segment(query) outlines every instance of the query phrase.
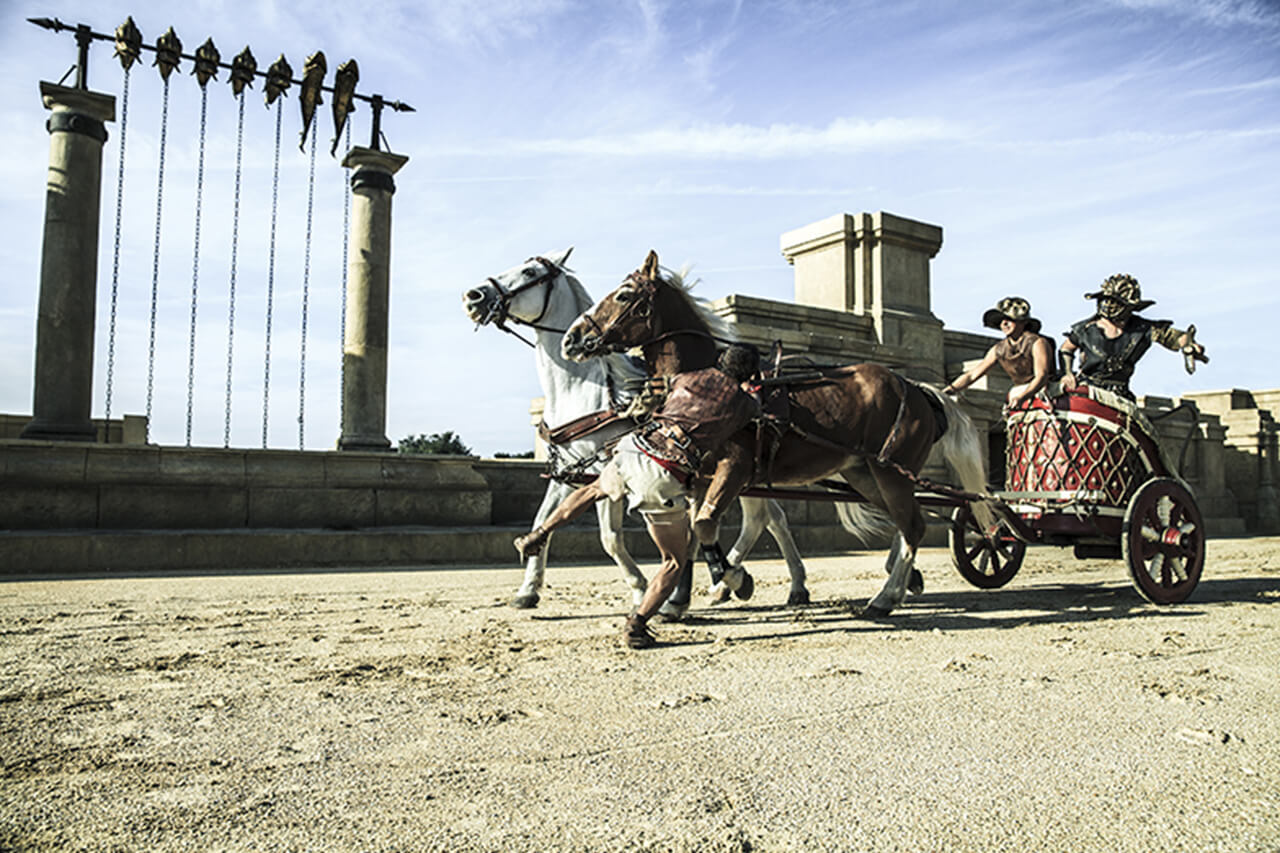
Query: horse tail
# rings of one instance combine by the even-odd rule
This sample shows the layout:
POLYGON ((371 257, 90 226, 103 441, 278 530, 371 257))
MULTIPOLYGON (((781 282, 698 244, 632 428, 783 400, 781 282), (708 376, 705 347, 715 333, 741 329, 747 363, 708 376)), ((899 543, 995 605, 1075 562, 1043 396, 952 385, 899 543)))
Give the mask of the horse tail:
POLYGON ((868 503, 837 502, 835 506, 837 515, 842 526, 865 546, 872 546, 872 540, 892 536, 898 529, 888 514, 883 510, 868 503))
MULTIPOLYGON (((959 479, 961 488, 969 492, 982 494, 987 491, 986 476, 982 453, 982 441, 973 422, 956 401, 933 386, 921 384, 921 388, 941 403, 947 428, 937 443, 945 461, 959 479)), ((995 523, 995 516, 987 501, 977 501, 972 506, 975 517, 985 530, 995 523)))

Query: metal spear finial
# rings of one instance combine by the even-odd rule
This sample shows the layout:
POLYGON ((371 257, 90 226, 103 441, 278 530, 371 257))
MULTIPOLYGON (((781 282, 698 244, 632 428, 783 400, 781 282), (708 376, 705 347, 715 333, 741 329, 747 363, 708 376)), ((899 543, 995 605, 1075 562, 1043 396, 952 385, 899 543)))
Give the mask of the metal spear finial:
POLYGON ((220 54, 210 37, 195 52, 195 66, 192 73, 197 77, 199 85, 203 88, 211 78, 215 80, 220 60, 220 54))
POLYGON ((156 41, 156 59, 153 65, 158 66, 163 79, 167 81, 170 75, 180 64, 182 49, 182 43, 171 26, 167 32, 156 41))
POLYGON ((252 82, 257 70, 257 62, 247 45, 233 60, 229 81, 235 95, 239 96, 246 87, 252 87, 252 82))
POLYGON ((115 49, 114 56, 118 57, 125 71, 129 70, 134 62, 140 59, 143 38, 130 15, 115 31, 115 49))
POLYGON ((303 122, 303 128, 300 135, 300 150, 304 150, 305 142, 314 116, 315 108, 323 103, 321 93, 324 77, 327 71, 327 61, 322 51, 317 51, 309 57, 304 65, 303 77, 300 87, 300 104, 303 122))
POLYGON ((348 114, 355 112, 354 99, 354 92, 359 79, 359 69, 355 59, 351 59, 339 66, 335 74, 334 91, 332 105, 335 133, 331 149, 331 156, 335 155, 348 114))

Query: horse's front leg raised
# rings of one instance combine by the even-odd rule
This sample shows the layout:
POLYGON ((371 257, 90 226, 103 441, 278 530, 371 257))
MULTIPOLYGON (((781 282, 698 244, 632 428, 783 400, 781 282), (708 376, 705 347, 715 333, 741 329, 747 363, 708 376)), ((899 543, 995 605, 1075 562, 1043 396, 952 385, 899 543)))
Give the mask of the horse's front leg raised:
POLYGON ((639 606, 647 587, 647 582, 643 573, 626 548, 622 532, 625 512, 624 500, 614 500, 606 498, 598 502, 596 506, 601 544, 607 554, 621 568, 625 581, 631 590, 633 607, 639 606))

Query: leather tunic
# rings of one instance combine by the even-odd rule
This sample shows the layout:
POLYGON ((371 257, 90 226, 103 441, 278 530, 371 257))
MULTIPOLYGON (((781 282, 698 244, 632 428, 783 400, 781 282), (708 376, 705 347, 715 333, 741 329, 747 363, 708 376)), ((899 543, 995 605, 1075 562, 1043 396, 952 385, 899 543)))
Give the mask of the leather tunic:
POLYGON ((1081 350, 1083 358, 1079 373, 1082 383, 1104 388, 1133 400, 1129 382, 1137 363, 1150 347, 1152 342, 1170 326, 1169 321, 1152 321, 1137 315, 1131 315, 1121 334, 1113 339, 1107 338, 1103 330, 1090 318, 1074 324, 1065 336, 1081 350))
POLYGON ((652 427, 641 430, 640 436, 644 444, 658 455, 676 461, 689 470, 697 470, 702 459, 707 453, 716 449, 753 419, 759 417, 760 407, 755 397, 741 389, 740 383, 714 366, 704 369, 678 374, 671 379, 671 389, 660 410, 653 415, 652 427))
MULTIPOLYGON (((1035 378, 1033 349, 1036 342, 1044 337, 1036 333, 1025 331, 1016 340, 1006 337, 996 344, 995 353, 996 360, 1009 376, 1015 385, 1025 384, 1035 378)), ((1052 366, 1052 342, 1050 342, 1049 368, 1052 366)))

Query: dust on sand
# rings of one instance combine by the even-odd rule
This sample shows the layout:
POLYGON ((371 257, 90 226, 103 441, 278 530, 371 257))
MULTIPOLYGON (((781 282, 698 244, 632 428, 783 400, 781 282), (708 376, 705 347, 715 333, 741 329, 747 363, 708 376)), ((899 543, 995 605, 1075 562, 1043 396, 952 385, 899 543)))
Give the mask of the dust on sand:
POLYGON ((883 555, 868 553, 808 560, 813 606, 788 609, 786 568, 778 562, 753 562, 758 587, 752 602, 695 608, 684 624, 655 624, 660 646, 642 653, 625 650, 619 638, 629 596, 613 567, 554 567, 538 610, 514 611, 505 604, 519 582, 519 569, 184 576, 5 582, 0 595, 0 848, 29 850, 1023 850, 1276 850, 1280 836, 1280 538, 1211 540, 1204 578, 1187 604, 1158 608, 1138 598, 1118 561, 1075 561, 1066 550, 1031 548, 1021 574, 1000 591, 973 590, 958 577, 942 549, 921 552, 927 590, 884 621, 862 621, 853 614, 881 586, 883 555))

